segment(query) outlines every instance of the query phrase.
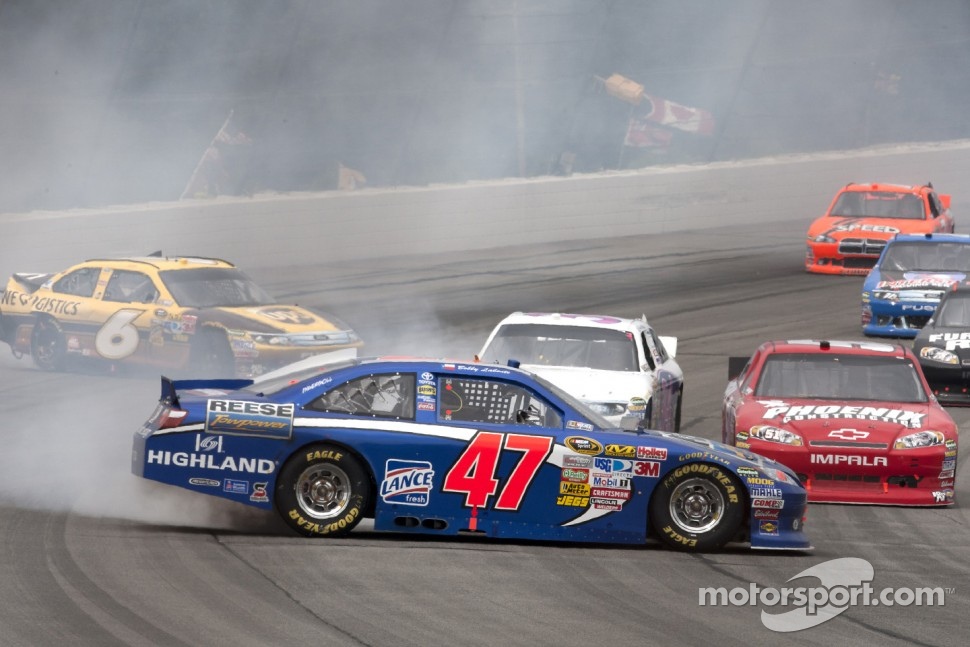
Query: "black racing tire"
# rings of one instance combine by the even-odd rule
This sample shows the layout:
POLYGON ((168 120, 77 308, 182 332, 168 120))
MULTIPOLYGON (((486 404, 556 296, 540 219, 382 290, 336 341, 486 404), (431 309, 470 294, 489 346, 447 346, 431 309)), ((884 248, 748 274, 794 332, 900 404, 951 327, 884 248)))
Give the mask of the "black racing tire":
POLYGON ((53 318, 42 316, 35 321, 31 336, 31 355, 36 366, 44 371, 62 371, 66 363, 66 341, 60 324, 53 318))
POLYGON ((691 463, 681 466, 666 475, 657 486, 651 498, 649 516, 652 530, 664 544, 676 550, 695 552, 707 552, 719 549, 737 537, 745 518, 746 504, 744 488, 736 477, 725 468, 706 463, 691 463))
POLYGON ((343 448, 324 443, 304 448, 289 458, 278 475, 275 493, 275 505, 284 522, 299 534, 309 537, 328 537, 346 535, 360 522, 368 508, 372 494, 371 478, 359 460, 343 448))
POLYGON ((224 330, 209 328, 197 333, 191 342, 190 361, 193 370, 198 372, 200 377, 217 378, 231 378, 236 376, 235 358, 224 330))

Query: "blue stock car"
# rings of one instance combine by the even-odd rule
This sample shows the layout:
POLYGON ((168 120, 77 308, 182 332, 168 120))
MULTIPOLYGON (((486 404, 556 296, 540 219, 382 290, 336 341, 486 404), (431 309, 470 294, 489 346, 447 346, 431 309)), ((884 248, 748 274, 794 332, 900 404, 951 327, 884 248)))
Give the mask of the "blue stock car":
POLYGON ((888 242, 875 265, 866 278, 862 292, 862 313, 861 320, 864 334, 868 336, 915 338, 933 314, 944 293, 960 285, 966 285, 970 276, 970 236, 958 234, 898 234, 888 242))
POLYGON ((300 364, 252 380, 224 379, 173 381, 163 377, 160 403, 133 439, 132 471, 137 476, 273 511, 296 532, 312 538, 347 534, 365 517, 374 519, 374 530, 443 536, 468 535, 524 540, 642 544, 652 537, 677 550, 712 551, 729 542, 749 542, 753 549, 810 550, 803 528, 807 494, 792 471, 771 460, 709 440, 674 433, 615 428, 575 398, 534 374, 509 366, 408 359, 364 359, 339 356, 300 364))

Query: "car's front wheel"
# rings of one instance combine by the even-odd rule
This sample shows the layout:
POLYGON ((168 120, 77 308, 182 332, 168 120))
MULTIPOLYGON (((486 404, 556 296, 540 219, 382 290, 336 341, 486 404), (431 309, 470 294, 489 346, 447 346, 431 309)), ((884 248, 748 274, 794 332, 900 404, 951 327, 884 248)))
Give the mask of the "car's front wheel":
POLYGON ((743 487, 731 473, 721 467, 704 463, 692 463, 677 468, 663 479, 655 490, 651 500, 649 515, 652 527, 657 537, 668 546, 677 550, 703 552, 718 549, 736 537, 744 519, 745 507, 743 487))
POLYGON ((53 371, 63 370, 66 362, 66 341, 61 327, 56 320, 45 316, 37 319, 34 325, 31 337, 31 354, 35 364, 42 370, 53 371))
POLYGON ((361 520, 371 497, 371 482, 367 472, 358 459, 342 448, 330 445, 322 444, 308 447, 291 457, 280 471, 276 488, 276 507, 284 522, 298 533, 310 537, 337 536, 349 533, 361 520))

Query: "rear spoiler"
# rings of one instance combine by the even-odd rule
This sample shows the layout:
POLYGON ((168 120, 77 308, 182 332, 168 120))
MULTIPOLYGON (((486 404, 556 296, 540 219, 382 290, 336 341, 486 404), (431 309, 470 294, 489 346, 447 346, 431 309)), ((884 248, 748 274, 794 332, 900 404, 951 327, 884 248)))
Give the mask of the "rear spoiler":
POLYGON ((678 343, 678 338, 671 336, 658 336, 668 355, 672 358, 676 358, 678 343))
POLYGON ((166 403, 174 407, 179 407, 178 392, 195 389, 214 389, 232 391, 249 386, 253 383, 253 379, 207 379, 173 380, 165 376, 161 376, 161 391, 160 402, 166 403))
POLYGON ((729 357, 728 362, 728 381, 732 380, 739 376, 748 362, 750 358, 749 356, 744 356, 742 357, 729 357))
POLYGON ((53 273, 40 274, 36 273, 25 273, 21 272, 12 274, 12 279, 23 286, 29 293, 33 293, 38 289, 54 275, 53 273))

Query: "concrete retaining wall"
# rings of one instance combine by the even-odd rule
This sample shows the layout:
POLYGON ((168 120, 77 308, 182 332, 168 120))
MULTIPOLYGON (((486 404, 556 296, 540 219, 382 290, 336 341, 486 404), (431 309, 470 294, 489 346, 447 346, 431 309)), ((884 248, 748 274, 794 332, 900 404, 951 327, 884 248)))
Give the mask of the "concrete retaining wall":
POLYGON ((159 249, 172 254, 197 254, 227 258, 244 267, 272 267, 394 255, 425 254, 552 241, 583 240, 785 220, 809 221, 824 211, 838 187, 850 181, 877 181, 913 184, 931 181, 942 193, 953 193, 953 209, 959 225, 970 222, 970 214, 962 215, 962 193, 970 158, 970 140, 936 144, 700 166, 664 167, 617 173, 389 190, 277 195, 122 206, 99 210, 0 214, 0 277, 15 271, 56 271, 84 258, 147 253, 159 249), (789 208, 798 198, 819 205, 814 213, 804 213, 789 208), (760 180, 751 183, 752 169, 760 180))

